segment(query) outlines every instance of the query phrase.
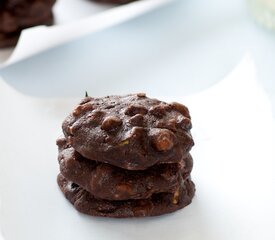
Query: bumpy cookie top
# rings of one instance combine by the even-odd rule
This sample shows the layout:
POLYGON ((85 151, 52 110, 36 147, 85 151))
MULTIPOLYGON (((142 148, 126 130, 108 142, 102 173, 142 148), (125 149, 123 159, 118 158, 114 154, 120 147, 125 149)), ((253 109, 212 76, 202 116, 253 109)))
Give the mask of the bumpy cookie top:
POLYGON ((142 93, 123 96, 110 96, 99 98, 86 97, 81 102, 65 120, 62 126, 64 134, 68 141, 80 154, 89 159, 108 163, 123 168, 131 170, 143 170, 158 163, 165 163, 180 162, 188 153, 194 144, 190 131, 192 126, 188 109, 184 105, 177 103, 173 103, 169 104, 155 99, 151 99, 142 93))

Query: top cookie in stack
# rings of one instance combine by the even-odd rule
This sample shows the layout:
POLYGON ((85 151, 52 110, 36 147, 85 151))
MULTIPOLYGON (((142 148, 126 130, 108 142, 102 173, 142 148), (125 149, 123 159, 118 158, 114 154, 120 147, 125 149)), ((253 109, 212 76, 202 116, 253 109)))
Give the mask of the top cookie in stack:
POLYGON ((66 196, 75 206, 80 211, 92 215, 117 217, 152 216, 174 211, 189 204, 194 194, 194 186, 190 178, 190 174, 193 162, 189 152, 194 144, 190 131, 192 126, 188 109, 179 103, 168 104, 159 100, 147 98, 145 94, 134 94, 123 96, 109 96, 102 98, 85 97, 81 102, 65 120, 62 126, 65 137, 58 140, 60 169, 61 173, 58 178, 59 186, 66 196))
POLYGON ((194 143, 190 133, 191 125, 190 117, 187 107, 177 103, 168 104, 155 99, 147 98, 144 93, 135 95, 119 96, 110 96, 103 98, 85 98, 69 117, 67 117, 62 126, 65 136, 74 149, 86 158, 107 163, 129 170, 143 170, 156 164, 163 163, 173 163, 180 162, 187 155, 194 143))

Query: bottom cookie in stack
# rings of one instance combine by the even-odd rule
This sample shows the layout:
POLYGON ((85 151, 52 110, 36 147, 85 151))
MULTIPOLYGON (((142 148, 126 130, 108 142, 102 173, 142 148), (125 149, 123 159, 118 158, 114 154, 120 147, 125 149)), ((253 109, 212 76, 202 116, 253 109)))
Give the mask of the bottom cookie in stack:
POLYGON ((87 214, 94 216, 111 217, 117 218, 136 217, 156 216, 168 213, 173 212, 186 206, 191 203, 193 197, 195 192, 195 187, 193 183, 190 179, 187 179, 181 183, 180 187, 175 192, 171 193, 159 193, 153 194, 150 198, 146 199, 136 199, 120 201, 112 201, 100 199, 96 199, 92 194, 80 187, 76 184, 72 182, 67 180, 63 175, 59 174, 57 179, 59 187, 65 196, 74 206, 78 211, 87 214))
POLYGON ((58 183, 60 188, 66 197, 75 207, 80 212, 95 216, 114 217, 118 218, 133 217, 156 216, 175 211, 182 208, 190 203, 195 191, 194 185, 190 179, 190 174, 192 170, 193 160, 190 154, 179 163, 163 164, 159 164, 144 170, 139 170, 135 171, 127 170, 108 164, 86 159, 77 152, 67 142, 65 138, 60 138, 57 142, 59 152, 58 159, 61 173, 58 176, 58 183))

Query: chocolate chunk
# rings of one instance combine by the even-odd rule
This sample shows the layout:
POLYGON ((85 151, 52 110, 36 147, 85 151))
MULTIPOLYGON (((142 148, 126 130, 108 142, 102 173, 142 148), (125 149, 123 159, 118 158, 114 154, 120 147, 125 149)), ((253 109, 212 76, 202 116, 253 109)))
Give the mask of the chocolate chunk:
POLYGON ((134 126, 143 126, 144 118, 142 114, 137 114, 135 115, 129 119, 129 123, 134 126))
POLYGON ((165 116, 166 114, 170 112, 171 108, 171 106, 166 104, 161 104, 154 106, 150 108, 149 113, 159 118, 161 118, 165 116))
POLYGON ((176 110, 181 113, 181 114, 187 118, 191 119, 189 111, 187 107, 179 103, 175 102, 171 103, 172 108, 176 110))
POLYGON ((107 117, 103 120, 101 128, 106 131, 110 131, 116 129, 118 127, 122 124, 122 120, 115 116, 109 116, 107 117))
POLYGON ((151 132, 152 142, 155 148, 159 151, 167 151, 171 149, 174 145, 176 140, 176 136, 170 130, 166 129, 153 129, 151 132))
POLYGON ((137 105, 130 105, 130 106, 126 108, 125 114, 129 116, 133 116, 137 114, 143 115, 147 114, 148 110, 145 107, 137 105))

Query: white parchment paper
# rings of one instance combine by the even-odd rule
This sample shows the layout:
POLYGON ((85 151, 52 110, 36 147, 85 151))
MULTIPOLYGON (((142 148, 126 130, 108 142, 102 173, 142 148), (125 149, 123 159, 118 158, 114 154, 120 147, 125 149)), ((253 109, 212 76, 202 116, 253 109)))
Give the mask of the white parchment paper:
POLYGON ((21 35, 18 43, 15 49, 0 50, 0 69, 37 54, 44 51, 94 32, 113 26, 138 16, 172 1, 173 0, 141 0, 121 6, 104 5, 85 0, 59 0, 56 5, 54 11, 56 19, 56 25, 48 27, 44 26, 38 26, 24 30, 21 35))

